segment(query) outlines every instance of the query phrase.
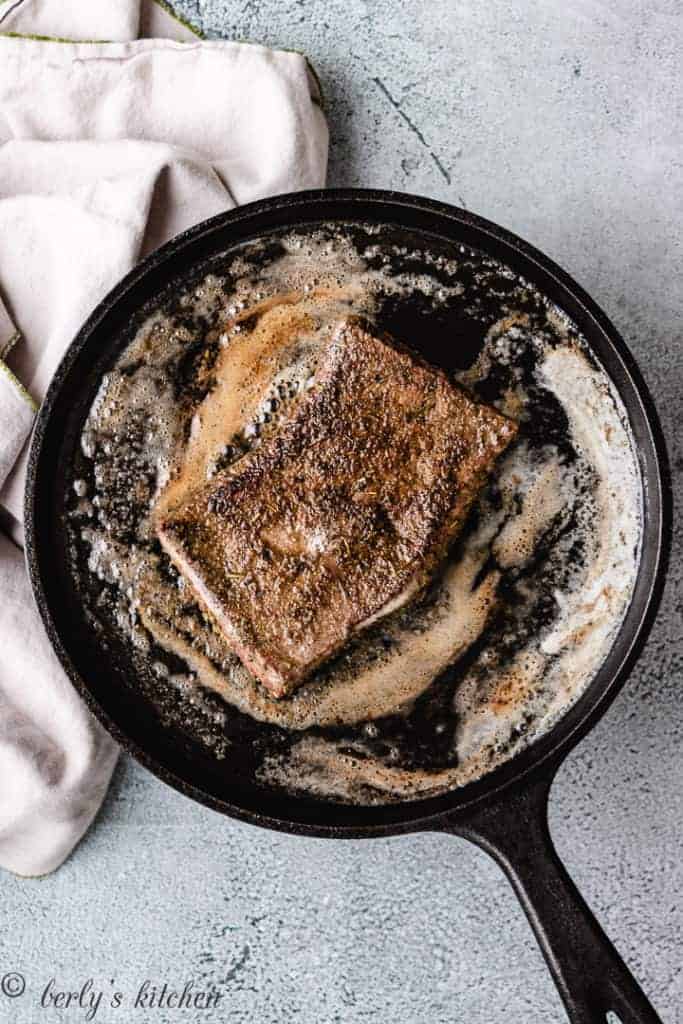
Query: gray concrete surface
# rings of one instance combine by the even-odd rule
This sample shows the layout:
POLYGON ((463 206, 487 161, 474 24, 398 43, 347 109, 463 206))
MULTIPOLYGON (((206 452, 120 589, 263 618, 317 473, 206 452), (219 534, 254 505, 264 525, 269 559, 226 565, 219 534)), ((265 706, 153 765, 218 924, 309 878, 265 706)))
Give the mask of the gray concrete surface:
MULTIPOLYGON (((393 187, 453 201, 508 226, 545 250, 575 275, 612 316, 632 347, 656 398, 668 435, 680 495, 681 446, 683 254, 681 250, 683 89, 681 85, 682 17, 676 0, 487 0, 402 0, 185 0, 177 6, 211 33, 305 50, 323 78, 332 132, 329 183, 393 187)), ((129 998, 146 978, 179 986, 189 979, 217 986, 224 996, 216 1010, 100 1010, 95 1020, 110 1022, 374 1022, 482 1024, 550 1024, 566 1018, 525 920, 502 876, 486 856, 462 841, 428 835, 346 845, 290 839, 224 820, 175 793, 124 756, 98 822, 69 862, 53 878, 32 882, 0 878, 0 971, 21 970, 34 997, 53 976, 62 988, 77 988, 90 977, 108 994, 118 987, 129 998)), ((683 866, 681 545, 676 538, 667 593, 652 638, 629 684, 607 716, 566 763, 553 790, 552 829, 559 849, 598 916, 667 1022, 683 1021, 683 866)), ((10 1003, 0 997, 0 1020, 19 1024, 86 1019, 81 1010, 31 1009, 25 997, 10 1003)))

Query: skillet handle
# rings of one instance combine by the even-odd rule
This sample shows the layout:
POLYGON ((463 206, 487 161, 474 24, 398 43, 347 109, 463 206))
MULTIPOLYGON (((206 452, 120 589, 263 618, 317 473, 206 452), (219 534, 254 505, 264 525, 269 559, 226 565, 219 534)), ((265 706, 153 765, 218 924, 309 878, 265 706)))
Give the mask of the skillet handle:
POLYGON ((548 828, 547 803, 554 772, 545 777, 537 778, 510 795, 502 795, 461 819, 446 819, 443 830, 471 840, 492 856, 504 870, 524 908, 555 981, 572 1024, 607 1024, 610 1011, 623 1024, 663 1024, 588 907, 556 853, 548 828))

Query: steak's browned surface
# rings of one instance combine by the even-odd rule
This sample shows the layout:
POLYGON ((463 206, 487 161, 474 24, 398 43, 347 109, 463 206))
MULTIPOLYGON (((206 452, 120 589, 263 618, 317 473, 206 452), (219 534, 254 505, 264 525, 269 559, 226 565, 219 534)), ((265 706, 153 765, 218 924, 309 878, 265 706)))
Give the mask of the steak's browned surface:
POLYGON ((516 433, 514 423, 490 408, 475 403, 440 371, 369 333, 351 319, 341 325, 325 353, 310 390, 300 398, 290 418, 260 446, 189 495, 158 524, 159 539, 247 667, 276 698, 290 694, 317 665, 340 649, 352 633, 403 603, 424 584, 464 520, 466 513, 496 458, 516 433))

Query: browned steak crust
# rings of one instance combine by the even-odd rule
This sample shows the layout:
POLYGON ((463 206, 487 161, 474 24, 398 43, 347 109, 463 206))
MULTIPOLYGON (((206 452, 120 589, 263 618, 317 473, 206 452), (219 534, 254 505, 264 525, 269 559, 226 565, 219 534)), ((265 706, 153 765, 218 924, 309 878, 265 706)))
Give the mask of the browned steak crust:
POLYGON ((369 334, 359 322, 343 322, 322 358, 311 388, 299 399, 289 419, 259 446, 189 496, 157 525, 160 542, 218 622, 226 638, 248 668, 276 698, 290 694, 317 665, 340 649, 352 633, 405 601, 424 584, 461 524, 496 457, 515 435, 515 424, 489 407, 475 403, 443 374, 407 352, 369 334))

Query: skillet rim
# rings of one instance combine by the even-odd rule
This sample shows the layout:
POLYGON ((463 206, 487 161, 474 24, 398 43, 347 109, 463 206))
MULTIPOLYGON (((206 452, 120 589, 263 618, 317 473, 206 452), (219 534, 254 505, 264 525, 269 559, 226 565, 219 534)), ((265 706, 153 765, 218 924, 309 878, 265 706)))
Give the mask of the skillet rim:
POLYGON ((25 554, 34 597, 52 646, 73 684, 94 714, 120 745, 164 782, 201 803, 236 819, 275 830, 317 837, 346 838, 372 837, 435 829, 504 792, 519 788, 529 775, 550 774, 602 716, 624 684, 645 643, 655 617, 663 589, 671 537, 672 505, 666 446, 652 398, 633 357, 614 325, 584 290, 550 258, 508 230, 470 212, 439 201, 387 190, 333 189, 289 193, 264 199, 220 214, 181 233, 136 265, 105 297, 82 326, 56 370, 35 423, 29 452, 24 511, 26 539, 25 554), (280 219, 260 231, 324 220, 372 220, 412 227, 399 217, 407 212, 439 222, 434 226, 420 228, 459 244, 446 228, 469 231, 506 253, 505 260, 515 271, 528 275, 518 262, 527 263, 582 312, 580 327, 592 349, 597 335, 599 360, 621 396, 638 441, 645 519, 640 563, 632 600, 609 653, 584 693, 545 735, 507 762, 476 781, 438 797, 369 807, 342 805, 283 794, 265 797, 265 802, 288 808, 287 813, 262 811, 216 795, 159 760, 110 715, 75 666, 52 613, 48 597, 49 551, 40 545, 46 514, 39 510, 38 496, 48 470, 43 468, 51 415, 59 411, 60 395, 79 355, 116 309, 155 270, 181 257, 201 240, 231 232, 238 236, 223 240, 214 252, 259 234, 258 230, 244 231, 252 223, 276 214, 280 219), (306 216, 306 211, 331 206, 326 215, 306 216), (334 212, 341 204, 349 210, 334 212))

